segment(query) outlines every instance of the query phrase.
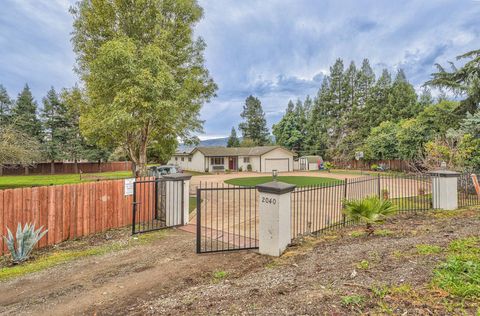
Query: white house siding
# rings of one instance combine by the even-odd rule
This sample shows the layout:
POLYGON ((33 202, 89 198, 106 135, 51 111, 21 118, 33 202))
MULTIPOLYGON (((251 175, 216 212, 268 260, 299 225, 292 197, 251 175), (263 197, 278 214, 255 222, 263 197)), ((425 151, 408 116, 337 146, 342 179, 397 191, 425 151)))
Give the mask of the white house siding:
POLYGON ((272 169, 276 168, 280 172, 293 171, 293 154, 290 152, 281 148, 277 148, 261 156, 261 172, 271 172, 272 169))
POLYGON ((260 170, 260 157, 258 156, 239 156, 238 161, 239 167, 242 167, 242 171, 248 171, 248 165, 250 164, 252 168, 252 171, 257 172, 260 170), (244 157, 248 157, 250 162, 244 163, 244 157))
POLYGON ((318 165, 318 163, 309 163, 309 169, 307 170, 319 170, 318 165))
POLYGON ((177 165, 178 166, 184 170, 188 170, 200 172, 204 172, 205 170, 204 162, 204 158, 203 154, 197 151, 192 155, 188 156, 184 155, 176 155, 171 158, 168 163, 169 164, 177 165), (189 156, 191 159, 191 161, 189 161, 189 156), (183 162, 182 160, 183 157, 183 162))

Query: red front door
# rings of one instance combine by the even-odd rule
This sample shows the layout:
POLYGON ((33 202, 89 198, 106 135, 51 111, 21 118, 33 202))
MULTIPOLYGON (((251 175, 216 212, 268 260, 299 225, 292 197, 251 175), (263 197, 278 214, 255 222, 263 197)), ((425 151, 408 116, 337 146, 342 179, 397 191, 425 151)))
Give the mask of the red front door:
POLYGON ((229 157, 229 170, 236 170, 236 157, 229 157))

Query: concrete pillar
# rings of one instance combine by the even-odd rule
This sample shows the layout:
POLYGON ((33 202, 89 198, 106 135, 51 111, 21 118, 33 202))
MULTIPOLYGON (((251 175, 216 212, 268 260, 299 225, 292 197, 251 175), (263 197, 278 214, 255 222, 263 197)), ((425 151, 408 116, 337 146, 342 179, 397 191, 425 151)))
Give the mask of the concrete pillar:
POLYGON ((295 189, 295 185, 275 181, 256 186, 260 194, 259 201, 259 253, 272 256, 280 256, 286 248, 291 243, 291 192, 295 189))
POLYGON ((170 174, 163 177, 165 180, 165 188, 166 192, 165 197, 165 220, 167 226, 175 226, 188 224, 189 218, 189 187, 191 176, 190 174, 170 174))
POLYGON ((460 173, 452 171, 446 170, 436 170, 428 173, 432 176, 432 202, 434 209, 453 210, 458 209, 458 195, 457 184, 460 173))

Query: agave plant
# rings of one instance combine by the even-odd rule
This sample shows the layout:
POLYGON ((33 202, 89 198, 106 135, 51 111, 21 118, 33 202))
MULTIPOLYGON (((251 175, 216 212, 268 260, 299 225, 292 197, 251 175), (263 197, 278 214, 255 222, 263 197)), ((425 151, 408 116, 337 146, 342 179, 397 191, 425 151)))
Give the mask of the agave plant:
POLYGON ((11 254, 14 265, 27 260, 29 258, 30 254, 34 247, 41 238, 47 233, 48 229, 47 229, 42 232, 43 226, 36 230, 35 229, 35 224, 26 223, 22 230, 21 223, 18 223, 15 239, 9 228, 7 226, 7 237, 4 236, 8 248, 11 254))
POLYGON ((349 218, 355 221, 362 221, 367 224, 365 230, 368 236, 374 234, 374 229, 373 225, 385 219, 389 215, 395 212, 396 208, 391 201, 387 200, 383 200, 375 196, 371 196, 361 200, 357 200, 353 201, 345 200, 344 203, 344 208, 343 213, 349 218))

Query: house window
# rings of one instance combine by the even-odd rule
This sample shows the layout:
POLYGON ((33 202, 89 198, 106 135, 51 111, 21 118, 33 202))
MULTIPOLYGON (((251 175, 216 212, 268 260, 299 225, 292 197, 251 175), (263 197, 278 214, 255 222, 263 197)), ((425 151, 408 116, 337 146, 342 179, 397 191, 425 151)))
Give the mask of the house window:
POLYGON ((188 157, 188 161, 191 162, 192 160, 192 158, 190 157, 188 157))
POLYGON ((222 157, 212 157, 211 160, 211 165, 223 165, 224 163, 224 158, 222 157))
POLYGON ((184 157, 181 157, 181 161, 183 162, 184 161, 184 157))
POLYGON ((244 157, 243 160, 244 163, 250 163, 250 157, 244 157))

